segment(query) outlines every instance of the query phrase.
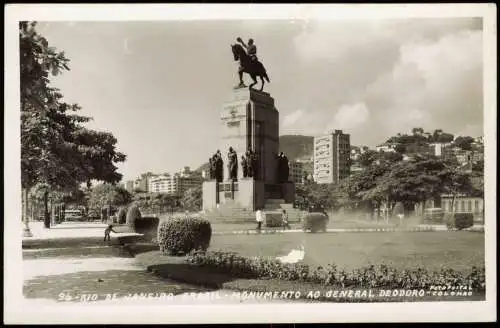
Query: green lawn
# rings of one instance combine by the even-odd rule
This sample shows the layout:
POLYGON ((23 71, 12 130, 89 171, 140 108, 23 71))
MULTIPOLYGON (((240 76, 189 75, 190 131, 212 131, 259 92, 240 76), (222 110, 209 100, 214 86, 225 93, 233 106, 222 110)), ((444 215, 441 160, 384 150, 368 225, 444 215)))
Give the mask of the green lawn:
POLYGON ((474 265, 479 266, 484 265, 484 233, 460 232, 401 232, 357 233, 294 233, 271 235, 213 235, 210 250, 215 250, 235 252, 245 256, 257 256, 274 257, 287 255, 292 249, 298 249, 303 242, 305 247, 305 254, 304 262, 311 265, 326 265, 332 263, 348 269, 358 268, 373 263, 391 263, 395 266, 402 268, 421 266, 431 269, 438 268, 442 266, 459 270, 469 268, 474 265))

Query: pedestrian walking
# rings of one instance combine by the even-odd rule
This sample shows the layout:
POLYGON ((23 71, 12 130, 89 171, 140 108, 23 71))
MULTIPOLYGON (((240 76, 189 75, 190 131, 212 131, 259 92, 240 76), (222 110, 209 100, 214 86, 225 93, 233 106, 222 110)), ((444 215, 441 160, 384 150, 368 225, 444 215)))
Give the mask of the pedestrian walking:
POLYGON ((288 220, 288 214, 287 214, 285 209, 283 209, 282 214, 282 221, 284 229, 290 229, 290 226, 288 220))

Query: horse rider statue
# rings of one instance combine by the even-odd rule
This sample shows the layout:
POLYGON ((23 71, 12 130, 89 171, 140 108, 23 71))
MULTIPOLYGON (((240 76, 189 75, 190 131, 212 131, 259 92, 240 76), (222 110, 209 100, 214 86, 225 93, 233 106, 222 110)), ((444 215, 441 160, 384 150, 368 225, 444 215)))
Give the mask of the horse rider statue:
POLYGON ((257 83, 257 77, 260 77, 261 83, 260 91, 262 91, 265 81, 269 82, 269 78, 267 74, 266 70, 262 64, 257 57, 257 48, 252 38, 249 39, 247 44, 238 36, 237 41, 242 45, 232 45, 233 54, 235 59, 240 61, 238 72, 240 83, 234 88, 239 88, 246 87, 243 81, 243 73, 248 73, 253 81, 249 87, 251 90, 257 83))

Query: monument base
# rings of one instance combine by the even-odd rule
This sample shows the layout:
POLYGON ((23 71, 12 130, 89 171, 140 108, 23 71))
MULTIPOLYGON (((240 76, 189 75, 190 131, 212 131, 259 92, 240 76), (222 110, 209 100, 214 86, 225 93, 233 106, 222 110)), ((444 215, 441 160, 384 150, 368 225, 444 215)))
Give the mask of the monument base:
MULTIPOLYGON (((261 209, 268 213, 280 213, 282 209, 293 210, 293 203, 295 195, 295 187, 293 182, 288 182, 280 184, 267 184, 263 181, 255 180, 251 178, 243 178, 236 181, 228 181, 217 183, 215 180, 203 182, 203 210, 211 221, 238 222, 255 222, 255 210, 261 209)), ((295 220, 292 217, 292 221, 300 220, 298 216, 295 220)))

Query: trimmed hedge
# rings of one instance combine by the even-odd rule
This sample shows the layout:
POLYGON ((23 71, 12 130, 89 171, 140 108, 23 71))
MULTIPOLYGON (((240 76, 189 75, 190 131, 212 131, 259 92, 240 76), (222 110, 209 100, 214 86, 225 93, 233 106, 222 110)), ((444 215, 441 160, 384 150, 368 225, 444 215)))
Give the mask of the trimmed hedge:
POLYGON ((127 207, 120 207, 120 208, 117 213, 116 216, 118 222, 116 223, 120 224, 124 224, 126 223, 127 213, 127 207))
POLYGON ((446 224, 448 229, 451 230, 460 230, 472 227, 473 225, 473 220, 474 218, 473 213, 447 213, 445 217, 446 224))
POLYGON ((329 220, 328 215, 321 213, 308 213, 303 216, 302 221, 302 229, 305 231, 309 230, 312 232, 316 232, 320 231, 325 232, 327 228, 328 220, 329 220))
POLYGON ((126 223, 134 232, 135 230, 135 221, 141 218, 141 213, 139 209, 135 204, 128 209, 126 217, 126 223))
POLYGON ((179 256, 187 254, 193 250, 201 250, 205 251, 209 246, 212 234, 211 226, 209 221, 205 219, 197 217, 174 217, 161 222, 158 229, 158 235, 157 240, 161 251, 169 255, 179 256))
POLYGON ((268 258, 251 258, 240 256, 234 253, 218 252, 208 251, 210 252, 194 252, 188 256, 187 262, 195 265, 211 267, 240 278, 267 278, 294 281, 300 281, 345 288, 351 287, 358 288, 368 288, 413 289, 428 288, 433 285, 448 286, 469 286, 476 292, 485 292, 485 267, 472 267, 470 271, 458 271, 451 269, 442 268, 436 271, 431 271, 425 268, 407 269, 403 270, 384 264, 367 266, 349 271, 339 268, 334 264, 330 264, 326 268, 321 266, 314 268, 302 263, 283 263, 276 259, 268 258))

